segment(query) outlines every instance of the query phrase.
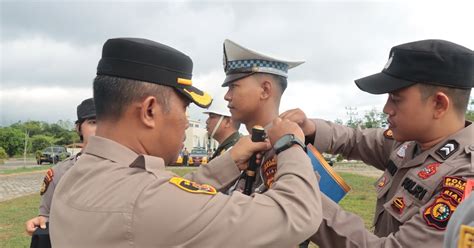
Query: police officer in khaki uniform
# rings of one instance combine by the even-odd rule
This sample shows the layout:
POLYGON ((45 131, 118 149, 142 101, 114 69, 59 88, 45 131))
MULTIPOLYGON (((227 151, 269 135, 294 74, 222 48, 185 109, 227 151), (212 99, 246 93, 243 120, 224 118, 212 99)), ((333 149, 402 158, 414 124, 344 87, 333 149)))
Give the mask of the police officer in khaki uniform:
MULTIPOLYGON (((68 170, 74 165, 81 155, 82 151, 68 158, 48 170, 45 176, 40 190, 41 198, 41 203, 39 209, 39 216, 31 219, 26 222, 26 231, 30 236, 39 227, 45 229, 50 212, 52 199, 55 188, 63 175, 68 170)), ((92 97, 81 102, 77 107, 77 113, 76 130, 80 137, 80 140, 83 145, 83 147, 87 145, 89 137, 95 135, 96 123, 96 114, 94 102, 92 97)))
MULTIPOLYGON (((270 148, 269 142, 252 143, 249 137, 244 137, 230 150, 184 178, 165 170, 165 166, 175 160, 183 144, 185 130, 189 125, 186 116, 186 109, 190 101, 202 107, 207 107, 211 102, 210 96, 194 87, 191 79, 192 61, 188 56, 170 47, 146 39, 128 38, 109 39, 104 45, 94 84, 94 94, 98 123, 96 136, 91 138, 80 160, 63 178, 57 188, 53 201, 50 219, 52 247, 262 247, 291 247, 302 241, 314 231, 321 219, 320 196, 317 188, 312 182, 316 179, 309 160, 301 147, 291 144, 278 155, 278 173, 275 178, 274 187, 263 194, 256 194, 251 197, 238 193, 226 195, 217 192, 237 178, 252 153, 270 148)), ((302 131, 295 122, 276 120, 268 133, 270 143, 275 143, 282 137, 292 136, 304 138, 302 131)))
POLYGON ((325 196, 322 196, 323 208, 323 221, 317 233, 310 239, 321 247, 442 247, 444 231, 449 220, 461 200, 467 178, 474 178, 474 125, 464 118, 471 89, 474 85, 473 52, 465 47, 443 40, 422 40, 393 47, 390 52, 389 59, 382 72, 355 81, 358 87, 364 91, 374 94, 388 93, 388 98, 383 111, 388 115, 389 129, 354 129, 321 120, 309 120, 301 110, 291 110, 280 115, 284 119, 293 120, 300 124, 307 138, 321 151, 342 155, 347 158, 361 160, 385 172, 375 184, 377 200, 374 222, 375 229, 374 233, 365 229, 361 218, 344 210, 325 196))
POLYGON ((470 194, 466 199, 462 201, 449 221, 444 239, 444 246, 442 247, 449 248, 453 247, 460 248, 470 248, 474 247, 474 194, 470 194))
POLYGON ((231 115, 227 108, 227 104, 220 98, 214 98, 211 106, 203 113, 208 115, 206 122, 206 129, 208 133, 209 138, 215 139, 219 144, 215 152, 211 156, 209 161, 222 154, 226 151, 232 148, 241 136, 239 132, 240 123, 231 119, 231 115))
MULTIPOLYGON (((271 125, 272 121, 278 118, 281 98, 287 86, 288 70, 305 62, 301 61, 289 61, 280 59, 251 50, 230 40, 226 39, 224 42, 224 69, 226 77, 222 86, 228 88, 224 98, 228 103, 228 107, 232 115, 232 119, 243 123, 251 134, 253 126, 258 125, 268 129, 271 125)), ((250 191, 260 193, 264 192, 272 187, 277 170, 277 154, 278 146, 265 153, 262 161, 257 168, 257 173, 255 181, 250 191)), ((230 189, 230 191, 245 191, 245 184, 248 179, 245 173, 238 180, 230 189)), ((287 142, 303 143, 297 139, 291 139, 287 142)), ((317 184, 315 180, 312 184, 317 184)))

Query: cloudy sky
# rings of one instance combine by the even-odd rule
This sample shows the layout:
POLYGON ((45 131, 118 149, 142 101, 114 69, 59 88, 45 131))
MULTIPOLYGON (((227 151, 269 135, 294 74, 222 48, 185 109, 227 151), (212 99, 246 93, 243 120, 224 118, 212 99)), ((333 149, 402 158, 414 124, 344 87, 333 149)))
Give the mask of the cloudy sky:
MULTIPOLYGON (((473 15, 474 1, 384 1, 216 1, 144 1, 140 2, 108 1, 0 1, 1 20, 0 27, 0 126, 8 125, 19 120, 39 120, 55 122, 61 119, 75 121, 75 107, 84 99, 92 96, 92 83, 100 57, 102 44, 110 37, 139 37, 151 39, 174 47, 189 55, 194 61, 193 83, 210 92, 216 97, 222 97, 226 89, 219 87, 224 77, 222 66, 222 41, 228 38, 254 50, 279 57, 306 61, 306 63, 290 71, 288 88, 283 97, 281 111, 297 107, 302 108, 310 117, 319 117, 331 120, 348 118, 346 107, 356 107, 359 115, 373 108, 381 110, 385 101, 386 95, 375 96, 361 92, 352 80, 381 71, 387 59, 390 48, 395 45, 421 39, 445 39, 474 49, 473 15)), ((198 108, 190 107, 191 117, 205 119, 198 108)))

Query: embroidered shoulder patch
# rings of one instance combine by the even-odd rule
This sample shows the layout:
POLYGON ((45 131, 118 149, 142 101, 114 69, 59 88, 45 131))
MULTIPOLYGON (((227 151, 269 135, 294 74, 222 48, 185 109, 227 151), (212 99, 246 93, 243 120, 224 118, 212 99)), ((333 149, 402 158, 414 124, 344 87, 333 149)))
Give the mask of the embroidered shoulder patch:
POLYGON ((383 134, 385 138, 392 139, 393 139, 393 131, 390 129, 386 129, 388 130, 385 130, 383 134))
POLYGON ((456 190, 458 190, 461 194, 464 192, 466 184, 466 180, 462 178, 458 177, 450 176, 446 176, 445 178, 444 176, 443 187, 444 188, 450 188, 456 190))
POLYGON ((47 190, 51 181, 53 180, 54 174, 53 170, 50 167, 46 173, 46 174, 43 180, 43 183, 40 190, 40 195, 43 195, 47 190))
POLYGON ((474 227, 469 226, 465 225, 461 225, 460 230, 458 241, 458 246, 456 247, 463 248, 470 248, 474 247, 474 227))
POLYGON ((451 216, 455 210, 457 206, 457 202, 453 202, 452 198, 445 198, 446 196, 441 195, 436 197, 435 201, 429 206, 425 209, 423 213, 423 217, 428 225, 435 228, 439 230, 445 230, 448 222, 451 216))
POLYGON ((213 195, 217 194, 217 190, 214 187, 207 184, 199 184, 183 178, 179 177, 172 177, 169 181, 170 183, 175 185, 179 188, 185 191, 192 193, 208 194, 213 195))
POLYGON ((277 169, 277 163, 276 156, 272 156, 272 158, 266 161, 265 160, 262 166, 261 166, 264 178, 265 187, 270 188, 274 181, 274 177, 276 173, 277 169))

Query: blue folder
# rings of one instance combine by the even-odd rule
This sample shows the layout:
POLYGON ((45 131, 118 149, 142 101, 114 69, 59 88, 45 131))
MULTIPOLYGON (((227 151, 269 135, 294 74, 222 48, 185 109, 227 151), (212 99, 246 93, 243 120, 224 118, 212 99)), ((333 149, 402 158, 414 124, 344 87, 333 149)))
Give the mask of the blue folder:
POLYGON ((319 153, 315 147, 308 143, 307 148, 307 153, 311 160, 314 170, 318 172, 320 176, 319 186, 321 191, 327 196, 335 202, 338 203, 351 189, 350 187, 344 180, 326 161, 323 156, 319 153))

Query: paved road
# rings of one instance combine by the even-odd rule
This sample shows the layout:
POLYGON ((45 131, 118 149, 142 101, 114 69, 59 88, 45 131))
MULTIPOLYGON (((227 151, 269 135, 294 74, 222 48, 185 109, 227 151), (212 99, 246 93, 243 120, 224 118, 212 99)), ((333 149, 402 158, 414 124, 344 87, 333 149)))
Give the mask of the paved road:
POLYGON ((0 175, 0 202, 7 200, 34 193, 39 193, 40 188, 44 177, 44 170, 39 172, 25 173, 20 174, 4 175, 0 175))

